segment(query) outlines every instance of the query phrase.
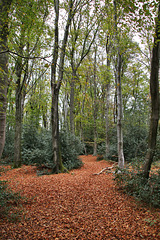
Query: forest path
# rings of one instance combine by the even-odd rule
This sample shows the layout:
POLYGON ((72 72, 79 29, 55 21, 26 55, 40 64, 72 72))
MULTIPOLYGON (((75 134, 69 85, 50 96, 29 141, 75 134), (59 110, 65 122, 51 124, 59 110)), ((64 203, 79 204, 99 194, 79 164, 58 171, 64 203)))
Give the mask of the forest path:
POLYGON ((5 221, 0 221, 0 240, 30 240, 34 239, 38 240, 49 239, 66 240, 64 239, 103 240, 125 239, 132 240, 137 240, 141 239, 150 240, 156 240, 160 239, 159 231, 160 227, 158 220, 160 217, 160 210, 150 209, 146 207, 138 206, 132 198, 120 192, 116 189, 112 173, 107 174, 103 173, 99 175, 92 175, 98 173, 103 167, 111 166, 111 162, 101 161, 96 161, 96 157, 90 156, 80 156, 84 163, 83 167, 79 169, 73 170, 69 173, 54 175, 37 176, 35 167, 25 166, 19 169, 12 169, 2 174, 0 180, 10 180, 9 186, 15 191, 21 191, 21 194, 28 198, 28 203, 23 203, 23 214, 24 218, 19 222, 12 223, 5 221))

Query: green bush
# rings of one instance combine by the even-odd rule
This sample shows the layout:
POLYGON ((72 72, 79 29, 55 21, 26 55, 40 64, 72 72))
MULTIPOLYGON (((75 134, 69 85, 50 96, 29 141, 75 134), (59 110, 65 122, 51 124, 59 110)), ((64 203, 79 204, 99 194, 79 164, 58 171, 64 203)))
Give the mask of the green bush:
MULTIPOLYGON (((51 131, 44 129, 39 129, 39 130, 33 125, 25 125, 24 127, 23 125, 22 142, 22 163, 28 165, 35 164, 38 166, 45 165, 51 168, 53 167, 52 158, 52 140, 51 131)), ((60 134, 60 145, 62 160, 65 167, 69 170, 71 169, 80 167, 82 164, 78 157, 81 154, 83 154, 84 147, 82 143, 80 142, 79 138, 67 132, 63 131, 60 134)), ((7 131, 7 136, 6 140, 5 149, 3 154, 3 158, 6 158, 13 162, 14 148, 14 135, 13 130, 8 132, 7 131)))
POLYGON ((28 165, 33 164, 40 165, 49 163, 48 164, 48 165, 51 164, 52 155, 51 138, 51 132, 45 129, 40 129, 39 131, 33 126, 25 126, 23 130, 22 143, 22 155, 23 163, 28 165))
POLYGON ((17 220, 18 216, 19 218, 19 213, 14 209, 13 211, 13 205, 18 207, 21 197, 19 193, 15 193, 8 189, 8 187, 6 181, 0 181, 0 218, 8 217, 11 220, 17 220), (10 211, 12 208, 12 214, 10 211))
POLYGON ((144 127, 129 125, 125 125, 124 132, 124 152, 125 160, 129 162, 133 161, 131 160, 133 159, 139 157, 137 158, 141 158, 145 155, 147 148, 147 141, 148 131, 144 127))
POLYGON ((70 133, 64 131, 60 133, 60 144, 62 160, 65 167, 69 170, 76 168, 79 168, 82 164, 81 160, 77 157, 81 154, 83 154, 84 147, 79 138, 70 133))
MULTIPOLYGON (((123 128, 124 130, 123 134, 124 136, 123 140, 124 152, 125 160, 129 162, 136 159, 137 158, 143 158, 145 154, 147 147, 147 136, 148 132, 147 132, 146 128, 138 126, 129 125, 125 125, 123 128)), ((118 156, 117 149, 117 132, 116 125, 115 127, 110 129, 109 134, 109 155, 107 156, 105 156, 105 142, 98 145, 98 149, 97 150, 98 154, 103 155, 105 159, 109 159, 114 161, 118 161, 118 159, 117 154, 118 156)), ((157 156, 158 154, 158 147, 157 149, 157 156)))
MULTIPOLYGON (((51 136, 51 132, 44 129, 40 131, 35 130, 30 127, 26 127, 23 136, 23 149, 22 154, 24 163, 27 164, 33 164, 40 165, 44 164, 52 168, 53 167, 52 158, 52 153, 51 136)), ((60 134, 60 147, 63 165, 69 170, 71 169, 80 167, 83 163, 78 159, 78 155, 82 153, 83 151, 83 146, 79 139, 75 136, 71 134, 64 131, 63 130, 60 134)))
POLYGON ((117 173, 115 179, 117 186, 126 193, 135 197, 137 200, 142 201, 150 205, 150 206, 159 207, 160 207, 160 171, 155 174, 152 174, 150 178, 148 179, 144 178, 140 169, 136 170, 138 171, 132 170, 132 171, 128 169, 123 169, 125 170, 121 170, 121 173, 117 173))
POLYGON ((14 130, 12 127, 11 129, 7 129, 6 131, 6 135, 5 144, 2 156, 2 159, 1 163, 4 163, 9 164, 13 161, 14 145, 14 130), (3 159, 5 159, 5 163, 3 160, 3 159))
MULTIPOLYGON (((39 130, 34 126, 30 125, 26 125, 23 127, 22 140, 22 160, 23 164, 31 165, 32 164, 36 164, 37 166, 46 165, 51 168, 53 167, 52 158, 52 140, 51 131, 49 131, 45 129, 39 129, 39 130)), ((69 170, 71 169, 80 167, 83 163, 79 160, 78 156, 83 153, 84 146, 83 145, 77 137, 67 132, 63 131, 60 134, 60 145, 62 160, 65 167, 69 170)), ((14 153, 14 139, 12 139, 13 132, 9 132, 8 137, 6 140, 6 146, 3 157, 9 157, 13 160, 12 158, 14 153)))

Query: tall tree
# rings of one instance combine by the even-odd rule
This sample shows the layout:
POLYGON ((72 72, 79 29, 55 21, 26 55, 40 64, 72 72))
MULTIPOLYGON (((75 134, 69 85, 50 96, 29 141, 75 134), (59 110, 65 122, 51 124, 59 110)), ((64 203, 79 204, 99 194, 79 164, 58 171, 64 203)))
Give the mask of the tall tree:
POLYGON ((105 91, 106 96, 105 111, 105 118, 106 134, 106 145, 105 156, 108 157, 109 153, 109 110, 110 90, 110 62, 111 62, 110 55, 110 51, 111 45, 109 41, 110 41, 109 36, 107 36, 106 43, 106 48, 107 60, 107 64, 106 68, 107 66, 106 82, 106 93, 105 91))
POLYGON ((115 37, 115 42, 117 50, 117 56, 116 63, 115 76, 117 95, 117 136, 118 154, 118 164, 119 168, 123 169, 124 167, 124 160, 123 143, 123 139, 122 120, 123 116, 122 109, 122 96, 121 83, 121 79, 122 61, 122 56, 119 43, 118 29, 117 26, 117 0, 114 0, 114 11, 115 37))
POLYGON ((152 53, 151 67, 150 82, 151 105, 151 111, 150 126, 149 130, 148 147, 147 153, 145 157, 145 163, 143 167, 143 173, 145 178, 148 178, 149 176, 151 165, 153 161, 154 154, 156 146, 157 133, 159 116, 159 61, 160 55, 159 57, 160 41, 160 5, 159 3, 158 10, 158 16, 156 20, 156 28, 155 32, 154 43, 152 53))
POLYGON ((5 140, 5 136, 6 118, 7 98, 7 91, 9 83, 8 78, 8 31, 8 15, 12 0, 0 0, 0 158, 1 158, 4 146, 5 140))
POLYGON ((64 34, 62 42, 60 57, 59 61, 59 65, 58 80, 56 77, 57 71, 58 51, 60 47, 59 40, 59 9, 60 7, 59 0, 54 0, 55 20, 55 27, 54 31, 55 35, 53 54, 53 56, 51 68, 51 86, 52 98, 51 115, 52 137, 53 162, 53 172, 58 173, 63 170, 62 162, 60 154, 59 137, 59 115, 58 111, 59 95, 60 88, 63 80, 64 66, 64 61, 66 50, 66 45, 68 40, 69 30, 70 25, 76 10, 77 9, 73 9, 73 6, 75 2, 74 0, 69 0, 68 3, 68 9, 67 7, 68 14, 64 31, 64 34))
POLYGON ((94 94, 93 107, 93 117, 94 125, 93 129, 94 133, 94 140, 93 155, 96 156, 97 154, 97 110, 98 112, 97 105, 97 84, 96 80, 97 76, 97 45, 95 45, 95 49, 94 50, 95 54, 94 59, 93 79, 93 86, 94 92, 93 96, 94 94))

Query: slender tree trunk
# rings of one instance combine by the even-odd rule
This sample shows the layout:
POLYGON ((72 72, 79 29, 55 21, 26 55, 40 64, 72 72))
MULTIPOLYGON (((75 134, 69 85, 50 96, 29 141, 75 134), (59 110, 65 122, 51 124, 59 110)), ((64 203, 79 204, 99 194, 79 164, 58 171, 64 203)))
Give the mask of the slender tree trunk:
POLYGON ((65 95, 63 103, 63 117, 64 119, 63 126, 66 131, 70 130, 69 129, 69 128, 68 124, 69 126, 67 117, 68 115, 68 102, 67 95, 65 92, 65 95))
POLYGON ((109 155, 109 109, 110 93, 110 83, 107 83, 106 88, 106 101, 105 112, 105 116, 106 132, 106 146, 105 157, 107 158, 109 155))
POLYGON ((117 81, 117 108, 118 112, 117 119, 117 133, 118 151, 118 164, 119 168, 123 169, 124 167, 124 161, 123 144, 123 139, 122 122, 123 116, 122 99, 121 82, 121 56, 118 52, 118 64, 117 81))
POLYGON ((72 76, 71 83, 70 87, 71 85, 70 98, 70 130, 73 135, 75 133, 74 118, 74 97, 75 87, 75 83, 76 75, 74 69, 72 69, 72 76))
MULTIPOLYGON (((25 71, 23 79, 20 78, 22 78, 22 72, 24 67, 24 63, 22 66, 22 58, 20 57, 17 58, 16 67, 16 74, 17 78, 16 85, 16 97, 15 95, 16 102, 15 123, 15 130, 14 149, 14 166, 15 168, 20 167, 22 162, 21 159, 21 144, 22 126, 23 112, 25 96, 26 95, 25 88, 25 84, 27 80, 28 76, 28 59, 26 60, 25 65, 25 71), (24 93, 23 91, 24 88, 24 93)), ((20 41, 19 51, 22 56, 23 54, 23 40, 24 35, 22 33, 21 43, 20 41)), ((29 53, 29 44, 27 50, 29 53)))
POLYGON ((97 89, 96 76, 97 72, 96 74, 97 68, 96 70, 97 65, 96 67, 97 61, 97 45, 95 48, 95 52, 94 67, 94 80, 93 78, 94 84, 94 101, 93 110, 94 130, 94 139, 93 154, 95 157, 97 154, 97 89))
POLYGON ((106 82, 107 80, 106 87, 106 97, 105 112, 105 116, 106 132, 106 146, 105 157, 107 158, 109 155, 109 111, 110 95, 110 78, 109 74, 110 70, 110 64, 109 47, 108 40, 109 42, 109 37, 107 37, 106 47, 107 61, 107 77, 106 82))
POLYGON ((151 170, 151 165, 153 161, 154 154, 156 146, 157 133, 159 116, 159 62, 160 36, 159 32, 160 20, 160 3, 159 5, 158 14, 158 18, 156 24, 156 35, 154 40, 154 44, 152 52, 151 71, 150 80, 150 84, 151 104, 151 112, 150 125, 148 143, 148 148, 147 153, 145 158, 145 162, 143 168, 143 173, 145 178, 149 178, 150 168, 151 170))
POLYGON ((7 91, 9 82, 8 79, 8 51, 7 53, 8 47, 8 42, 7 44, 8 36, 8 14, 12 0, 0 0, 0 158, 1 158, 5 142, 5 135, 6 119, 7 99, 7 91))
POLYGON ((59 92, 59 88, 58 90, 55 84, 53 91, 52 92, 52 114, 51 119, 52 117, 52 141, 53 157, 54 161, 53 172, 58 173, 60 172, 60 157, 59 140, 59 125, 58 104, 59 92))
POLYGON ((20 85, 20 80, 19 78, 17 82, 16 95, 16 105, 15 122, 15 132, 14 149, 14 167, 20 167, 21 165, 21 140, 22 124, 22 105, 21 98, 22 100, 20 85))
POLYGON ((87 88, 88 79, 88 75, 87 73, 86 79, 85 88, 83 101, 82 102, 81 113, 80 128, 80 138, 82 142, 84 145, 84 149, 85 155, 87 155, 87 151, 85 145, 84 139, 84 135, 83 124, 82 119, 84 116, 84 111, 85 97, 86 92, 87 88))

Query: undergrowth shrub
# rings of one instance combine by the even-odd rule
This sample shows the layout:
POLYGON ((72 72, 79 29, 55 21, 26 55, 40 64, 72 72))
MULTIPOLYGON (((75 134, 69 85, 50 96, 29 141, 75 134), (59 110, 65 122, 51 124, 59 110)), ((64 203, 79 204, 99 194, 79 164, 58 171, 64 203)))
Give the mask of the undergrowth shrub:
POLYGON ((77 157, 81 154, 83 154, 84 146, 81 142, 79 138, 72 134, 64 131, 63 130, 60 134, 60 144, 62 160, 65 167, 69 170, 76 168, 78 168, 82 165, 82 161, 77 157))
POLYGON ((13 160, 14 154, 13 156, 14 148, 14 130, 12 127, 11 129, 7 129, 6 131, 5 144, 2 156, 1 163, 6 164, 10 164, 13 160))
POLYGON ((124 133, 123 131, 124 139, 123 137, 124 151, 125 160, 131 163, 132 159, 139 157, 137 158, 141 158, 145 155, 147 148, 147 139, 148 133, 147 128, 136 125, 126 124, 124 128, 124 133))
POLYGON ((2 218, 6 217, 10 220, 13 221, 17 221, 19 219, 19 215, 20 213, 18 209, 16 211, 17 206, 20 206, 19 201, 22 199, 19 193, 15 193, 8 189, 8 186, 6 181, 0 181, 0 218, 2 218), (11 210, 12 208, 12 212, 11 210))
MULTIPOLYGON (((45 165, 51 168, 53 167, 52 156, 52 140, 51 131, 44 129, 38 129, 33 125, 25 125, 24 127, 23 125, 22 142, 22 160, 23 164, 30 165, 34 164, 38 166, 45 165)), ((65 167, 69 170, 71 169, 80 167, 82 164, 81 160, 77 157, 81 154, 83 154, 84 147, 79 138, 70 133, 61 130, 60 135, 60 146, 62 159, 64 166, 65 167)), ((6 146, 3 157, 5 158, 6 157, 10 159, 10 161, 13 161, 14 149, 14 141, 15 140, 10 137, 6 139, 6 146)), ((13 133, 9 132, 11 137, 13 133)))
POLYGON ((128 194, 134 196, 137 200, 142 201, 150 205, 150 206, 159 207, 160 209, 160 171, 151 175, 149 179, 144 178, 140 169, 139 168, 136 172, 135 170, 130 170, 126 168, 127 169, 121 170, 121 173, 117 173, 115 177, 116 185, 117 183, 118 188, 128 194))
POLYGON ((45 129, 40 129, 39 131, 33 126, 27 126, 29 125, 25 126, 23 130, 22 143, 22 155, 23 163, 28 165, 35 164, 38 166, 44 164, 48 164, 49 167, 51 164, 52 155, 51 138, 51 132, 45 129))

